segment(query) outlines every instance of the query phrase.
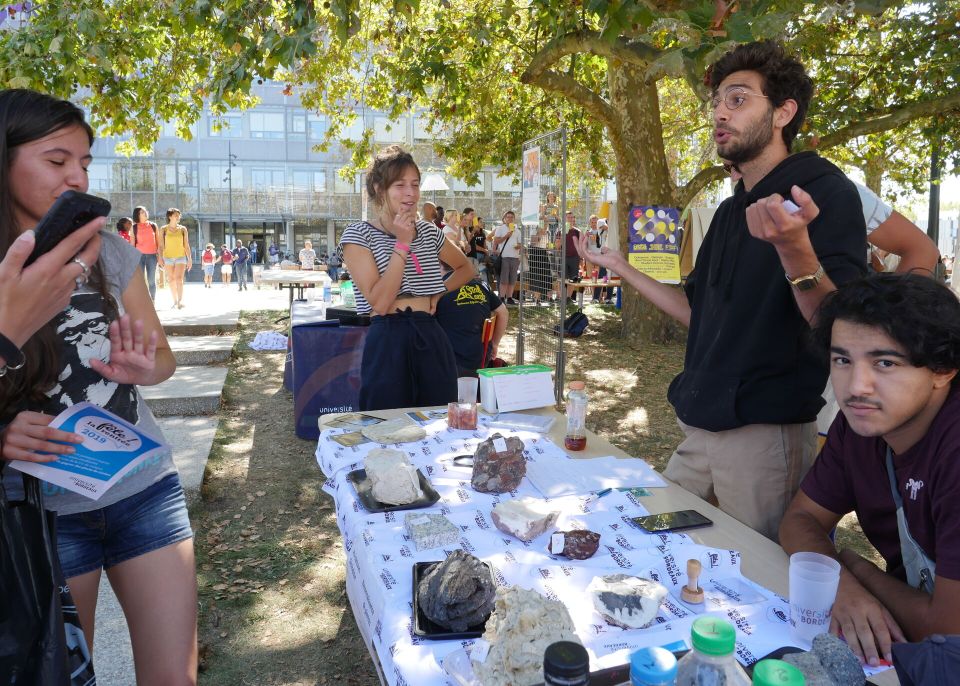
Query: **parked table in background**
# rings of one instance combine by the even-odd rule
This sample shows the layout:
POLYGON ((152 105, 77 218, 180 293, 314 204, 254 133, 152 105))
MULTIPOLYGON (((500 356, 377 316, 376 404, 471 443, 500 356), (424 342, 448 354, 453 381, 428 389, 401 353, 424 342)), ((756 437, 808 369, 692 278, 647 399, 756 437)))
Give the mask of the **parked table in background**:
POLYGON ((621 280, 618 276, 617 278, 612 278, 606 281, 602 280, 589 280, 575 281, 567 280, 565 285, 569 288, 573 288, 577 290, 577 306, 583 308, 584 292, 587 289, 592 290, 596 288, 607 288, 612 289, 621 287, 621 280))
POLYGON ((303 299, 305 288, 320 285, 329 278, 326 274, 326 267, 321 267, 314 270, 301 270, 277 269, 264 270, 260 278, 261 282, 265 284, 276 284, 279 289, 287 288, 290 292, 290 303, 292 306, 294 299, 294 290, 297 290, 297 299, 303 299))

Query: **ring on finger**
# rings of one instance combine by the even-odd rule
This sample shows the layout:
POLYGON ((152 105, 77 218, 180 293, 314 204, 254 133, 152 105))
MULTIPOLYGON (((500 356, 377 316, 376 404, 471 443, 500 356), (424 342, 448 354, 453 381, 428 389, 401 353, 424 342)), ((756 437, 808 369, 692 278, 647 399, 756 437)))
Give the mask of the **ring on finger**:
POLYGON ((82 260, 78 257, 74 257, 71 262, 78 264, 81 268, 84 281, 89 277, 90 273, 90 269, 88 265, 82 260))

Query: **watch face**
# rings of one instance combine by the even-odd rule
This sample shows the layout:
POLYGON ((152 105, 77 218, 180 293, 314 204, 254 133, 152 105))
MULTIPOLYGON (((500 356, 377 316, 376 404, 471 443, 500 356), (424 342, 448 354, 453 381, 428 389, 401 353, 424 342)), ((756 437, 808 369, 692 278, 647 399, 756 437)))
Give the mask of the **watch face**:
POLYGON ((801 291, 805 291, 813 289, 818 285, 819 279, 815 277, 808 277, 797 281, 795 284, 796 288, 801 291))

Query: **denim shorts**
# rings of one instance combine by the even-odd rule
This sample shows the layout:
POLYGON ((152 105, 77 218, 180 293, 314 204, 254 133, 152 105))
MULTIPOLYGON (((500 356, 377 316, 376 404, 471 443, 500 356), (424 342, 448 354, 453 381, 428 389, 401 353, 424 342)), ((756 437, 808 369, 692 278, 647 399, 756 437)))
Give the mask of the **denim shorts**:
POLYGON ((88 512, 57 516, 58 551, 64 575, 67 579, 98 569, 107 569, 125 561, 189 538, 193 536, 183 493, 178 474, 174 473, 161 479, 142 491, 106 507, 88 512))
POLYGON ((214 264, 203 264, 203 271, 205 276, 210 277, 214 276, 215 266, 214 264))
POLYGON ((169 264, 173 265, 180 264, 187 264, 187 257, 183 257, 169 258, 164 258, 164 265, 169 264))

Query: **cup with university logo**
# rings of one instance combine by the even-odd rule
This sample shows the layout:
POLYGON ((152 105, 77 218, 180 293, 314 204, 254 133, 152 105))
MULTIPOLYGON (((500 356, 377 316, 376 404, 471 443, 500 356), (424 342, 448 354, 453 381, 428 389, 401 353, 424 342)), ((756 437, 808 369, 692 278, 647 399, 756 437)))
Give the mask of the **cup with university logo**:
POLYGON ((814 552, 802 552, 791 555, 789 569, 790 624, 793 637, 799 641, 810 643, 815 636, 829 631, 833 605, 836 597, 841 567, 838 561, 830 557, 814 552))

